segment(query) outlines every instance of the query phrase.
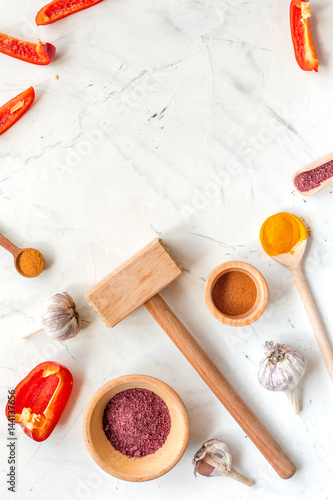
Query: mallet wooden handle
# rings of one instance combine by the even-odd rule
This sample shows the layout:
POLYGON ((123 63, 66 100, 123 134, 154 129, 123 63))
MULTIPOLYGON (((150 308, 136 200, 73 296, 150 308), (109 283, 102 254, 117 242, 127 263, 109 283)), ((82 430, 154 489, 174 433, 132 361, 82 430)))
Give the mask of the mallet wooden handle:
POLYGON ((302 272, 301 268, 291 270, 292 275, 305 308, 318 344, 332 380, 333 382, 333 352, 327 336, 311 295, 302 272))
POLYGON ((159 324, 205 382, 265 457, 276 471, 282 479, 286 479, 292 477, 296 470, 294 465, 282 449, 255 415, 237 393, 185 327, 175 315, 158 293, 146 302, 145 306, 150 313, 159 324))

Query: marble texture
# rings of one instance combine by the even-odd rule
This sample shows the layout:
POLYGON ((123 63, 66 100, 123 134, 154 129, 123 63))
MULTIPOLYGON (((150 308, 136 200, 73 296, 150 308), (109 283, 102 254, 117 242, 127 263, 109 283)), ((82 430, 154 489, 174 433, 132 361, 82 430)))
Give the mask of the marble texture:
MULTIPOLYGON (((49 41, 57 46, 57 59, 47 67, 38 67, 1 55, 0 102, 5 102, 33 84, 37 99, 27 114, 0 138, 0 231, 19 246, 35 246, 45 254, 47 267, 40 277, 29 281, 16 274, 10 254, 0 249, 0 354, 1 406, 5 405, 8 392, 38 363, 52 359, 70 368, 75 380, 72 398, 50 439, 38 445, 17 429, 17 499, 51 500, 98 499, 192 500, 201 498, 242 500, 263 499, 332 499, 332 386, 290 274, 264 254, 257 238, 262 221, 273 213, 286 210, 304 218, 311 229, 304 271, 330 339, 333 343, 332 279, 333 275, 332 190, 328 188, 308 199, 295 192, 290 180, 293 172, 332 151, 333 5, 323 0, 312 0, 313 34, 320 62, 318 74, 301 72, 294 59, 289 32, 288 2, 227 0, 144 0, 108 0, 47 27, 34 26, 34 16, 42 2, 1 2, 1 31, 21 39, 49 41), (110 331, 85 303, 84 294, 90 287, 156 236, 162 236, 184 266, 185 274, 163 292, 166 300, 295 462, 298 471, 290 480, 282 481, 145 310, 138 310, 110 331), (118 375, 141 373, 159 378, 175 388, 187 407, 191 425, 189 445, 180 463, 164 477, 148 483, 126 483, 107 475, 95 465, 85 447, 82 434, 83 412, 96 389, 118 375), (209 313, 203 301, 204 280, 215 266, 229 260, 243 260, 256 266, 266 278, 271 297, 264 316, 251 326, 237 329, 220 325, 209 313), (293 416, 285 396, 264 391, 255 380, 265 339, 292 344, 308 359, 308 369, 299 389, 302 413, 293 416), (20 336, 37 327, 47 297, 66 290, 74 297, 85 324, 79 336, 65 343, 55 343, 42 333, 23 341, 20 336), (235 467, 257 482, 252 489, 226 478, 193 478, 191 459, 204 440, 214 437, 225 439, 233 451, 235 467)), ((7 471, 7 420, 1 416, 0 499, 14 498, 4 485, 7 471)))

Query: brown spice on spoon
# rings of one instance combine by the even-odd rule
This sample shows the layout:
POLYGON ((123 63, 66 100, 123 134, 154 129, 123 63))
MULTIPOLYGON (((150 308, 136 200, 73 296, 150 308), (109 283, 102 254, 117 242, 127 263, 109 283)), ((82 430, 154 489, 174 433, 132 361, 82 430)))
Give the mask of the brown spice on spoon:
POLYGON ((34 277, 38 275, 43 271, 45 263, 43 256, 37 249, 29 248, 20 253, 17 259, 17 266, 21 272, 25 275, 29 277, 34 277))
POLYGON ((248 312, 253 306, 257 297, 257 288, 252 278, 245 273, 240 271, 229 271, 221 276, 214 285, 212 292, 212 298, 215 305, 223 314, 230 316, 237 316, 248 312))

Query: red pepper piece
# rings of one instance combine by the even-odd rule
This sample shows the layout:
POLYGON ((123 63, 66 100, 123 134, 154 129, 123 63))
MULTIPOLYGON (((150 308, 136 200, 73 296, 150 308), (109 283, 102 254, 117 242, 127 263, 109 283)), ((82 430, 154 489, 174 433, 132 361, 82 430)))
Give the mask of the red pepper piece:
POLYGON ((13 57, 33 64, 42 65, 48 65, 54 58, 56 50, 55 46, 49 43, 43 43, 40 41, 36 44, 19 40, 4 34, 0 33, 0 52, 13 57))
POLYGON ((31 87, 26 90, 12 99, 2 106, 0 108, 0 135, 2 134, 16 122, 29 108, 33 102, 35 95, 33 87, 31 87))
POLYGON ((309 24, 309 17, 311 17, 311 12, 309 2, 308 0, 292 0, 290 6, 290 19, 291 33, 296 59, 298 64, 302 70, 309 71, 313 70, 318 71, 318 59, 316 55, 309 24))
POLYGON ((14 395, 7 404, 6 409, 6 415, 8 419, 20 425, 26 434, 34 440, 40 442, 48 438, 54 429, 66 405, 71 393, 73 381, 72 375, 68 369, 58 363, 52 362, 43 362, 35 367, 16 387, 14 395), (15 397, 15 403, 10 403, 15 397))
POLYGON ((36 18, 36 25, 45 25, 50 24, 74 13, 85 9, 95 5, 101 2, 103 0, 55 0, 45 6, 37 13, 36 18))

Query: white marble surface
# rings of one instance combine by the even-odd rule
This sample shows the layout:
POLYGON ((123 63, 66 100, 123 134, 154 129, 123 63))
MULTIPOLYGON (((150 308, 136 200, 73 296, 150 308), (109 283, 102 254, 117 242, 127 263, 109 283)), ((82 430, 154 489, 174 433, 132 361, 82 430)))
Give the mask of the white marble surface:
MULTIPOLYGON (((202 498, 247 500, 291 498, 324 500, 332 498, 332 386, 303 308, 288 272, 264 255, 257 238, 264 218, 283 209, 305 218, 312 231, 304 269, 328 334, 333 342, 332 281, 333 277, 332 194, 329 188, 306 200, 292 189, 291 176, 294 171, 332 151, 333 5, 323 0, 312 0, 314 37, 320 61, 319 74, 301 72, 295 62, 289 34, 288 1, 256 0, 144 0, 110 0, 47 27, 34 27, 34 16, 43 3, 18 0, 1 4, 1 31, 23 39, 54 42, 58 58, 47 67, 38 67, 1 55, 0 104, 33 84, 37 97, 32 109, 0 139, 0 231, 18 245, 38 247, 46 257, 47 269, 35 280, 22 279, 14 270, 12 258, 6 251, 0 251, 1 404, 4 408, 7 394, 37 363, 51 359, 66 365, 74 375, 74 392, 56 429, 48 440, 38 445, 17 428, 17 498, 41 500, 106 499, 189 500, 202 498), (158 235, 165 240, 183 264, 186 272, 162 294, 170 305, 295 462, 298 473, 288 481, 282 481, 145 310, 136 311, 113 330, 108 329, 83 300, 88 288, 158 235), (82 434, 83 411, 97 388, 119 375, 141 373, 161 378, 178 392, 188 409, 191 426, 189 445, 180 463, 163 478, 138 485, 117 480, 99 469, 86 450, 82 434), (269 285, 270 301, 264 316, 251 326, 237 329, 220 325, 207 311, 203 298, 204 280, 215 266, 231 259, 248 261, 262 271, 269 285), (299 388, 303 410, 298 416, 292 415, 285 395, 269 393, 258 385, 256 375, 264 341, 273 339, 297 347, 308 360, 308 370, 299 388), (36 327, 48 296, 66 290, 74 297, 87 327, 67 344, 55 343, 42 334, 25 341, 20 336, 36 327), (193 479, 191 461, 194 453, 206 438, 219 437, 231 444, 236 468, 257 482, 251 489, 227 478, 193 479)), ((7 422, 3 414, 0 420, 0 499, 14 498, 4 483, 8 470, 6 445, 7 422)))

